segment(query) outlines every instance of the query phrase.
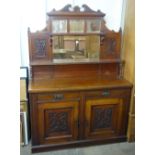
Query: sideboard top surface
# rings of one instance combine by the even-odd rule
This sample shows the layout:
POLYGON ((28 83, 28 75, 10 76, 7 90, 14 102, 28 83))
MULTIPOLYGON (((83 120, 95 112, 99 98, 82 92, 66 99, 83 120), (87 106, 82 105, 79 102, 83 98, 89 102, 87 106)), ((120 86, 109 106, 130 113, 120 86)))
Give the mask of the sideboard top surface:
POLYGON ((125 80, 107 80, 100 78, 64 78, 59 78, 57 79, 46 79, 30 80, 29 85, 29 92, 31 93, 48 92, 65 91, 72 91, 89 90, 95 89, 110 88, 121 88, 132 87, 132 84, 125 80))

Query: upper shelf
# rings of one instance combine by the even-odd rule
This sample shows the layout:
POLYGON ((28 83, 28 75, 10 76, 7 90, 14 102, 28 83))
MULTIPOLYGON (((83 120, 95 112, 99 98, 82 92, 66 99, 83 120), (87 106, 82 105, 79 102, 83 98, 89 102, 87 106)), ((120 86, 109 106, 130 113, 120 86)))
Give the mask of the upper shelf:
POLYGON ((99 63, 103 64, 106 63, 104 64, 111 63, 124 63, 124 61, 119 59, 109 59, 105 60, 91 59, 78 59, 74 60, 68 59, 61 60, 63 59, 54 59, 53 61, 49 60, 50 61, 45 60, 47 61, 39 61, 31 62, 30 65, 32 66, 36 66, 45 65, 43 66, 50 65, 63 65, 78 64, 99 64, 99 63))

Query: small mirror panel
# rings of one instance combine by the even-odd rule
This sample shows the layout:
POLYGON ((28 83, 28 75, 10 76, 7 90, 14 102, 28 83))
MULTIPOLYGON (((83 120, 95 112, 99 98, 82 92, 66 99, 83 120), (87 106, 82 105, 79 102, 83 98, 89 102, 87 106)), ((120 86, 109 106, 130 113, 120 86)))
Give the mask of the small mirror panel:
POLYGON ((55 33, 67 33, 67 20, 53 20, 52 23, 52 32, 55 33))

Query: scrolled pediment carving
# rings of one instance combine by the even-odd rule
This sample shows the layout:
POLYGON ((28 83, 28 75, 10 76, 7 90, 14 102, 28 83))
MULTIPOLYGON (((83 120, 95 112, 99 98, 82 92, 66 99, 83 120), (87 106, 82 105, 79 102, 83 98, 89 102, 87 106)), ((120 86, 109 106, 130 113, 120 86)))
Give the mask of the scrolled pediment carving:
POLYGON ((71 4, 67 4, 67 5, 63 7, 60 11, 62 11, 66 12, 70 11, 71 6, 72 8, 71 4))
POLYGON ((57 10, 54 9, 50 12, 46 14, 49 16, 60 14, 59 15, 62 13, 68 13, 72 14, 70 13, 74 14, 76 13, 83 14, 95 14, 103 17, 106 15, 99 10, 95 11, 88 6, 89 5, 84 4, 80 7, 81 6, 74 6, 74 7, 70 4, 68 4, 66 5, 62 8, 63 9, 57 10))

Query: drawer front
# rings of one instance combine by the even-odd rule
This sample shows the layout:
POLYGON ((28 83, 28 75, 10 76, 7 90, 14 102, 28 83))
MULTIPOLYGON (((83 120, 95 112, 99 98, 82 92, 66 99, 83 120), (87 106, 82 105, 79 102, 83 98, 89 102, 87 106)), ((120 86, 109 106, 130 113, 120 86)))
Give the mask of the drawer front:
POLYGON ((92 91, 89 91, 85 92, 85 97, 125 97, 130 96, 130 90, 131 92, 130 88, 125 88, 127 89, 124 88, 122 89, 104 89, 92 91))
POLYGON ((39 102, 50 101, 57 102, 55 101, 68 100, 79 99, 80 98, 80 94, 77 92, 78 93, 70 92, 65 93, 61 92, 56 92, 54 93, 41 93, 37 95, 37 99, 39 102))

